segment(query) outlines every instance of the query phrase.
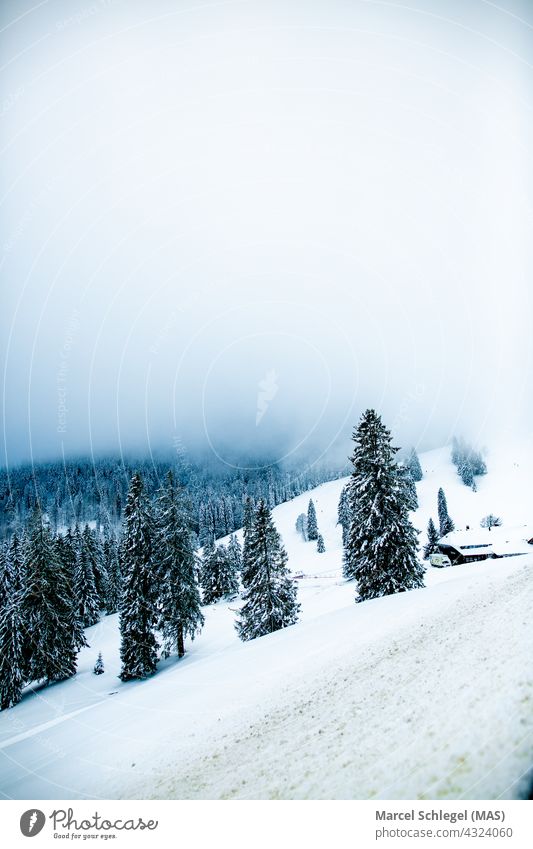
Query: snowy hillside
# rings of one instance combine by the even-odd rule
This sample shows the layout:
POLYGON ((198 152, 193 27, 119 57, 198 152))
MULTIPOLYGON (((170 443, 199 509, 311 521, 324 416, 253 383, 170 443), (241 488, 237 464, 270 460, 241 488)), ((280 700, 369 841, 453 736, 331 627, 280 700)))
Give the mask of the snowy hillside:
MULTIPOLYGON (((72 680, 28 694, 16 708, 0 713, 1 794, 7 798, 148 798, 472 798, 513 797, 523 792, 524 777, 533 765, 533 640, 529 621, 533 602, 533 554, 442 569, 427 568, 425 589, 354 605, 354 585, 343 581, 341 571, 341 529, 336 523, 338 498, 345 481, 331 481, 273 510, 273 516, 289 555, 289 565, 298 582, 302 612, 298 625, 248 643, 239 642, 233 625, 238 601, 207 606, 205 629, 180 662, 174 657, 160 663, 157 676, 142 682, 124 684, 119 681, 117 616, 111 616, 86 631, 91 648, 81 652, 78 674, 72 680), (315 542, 304 542, 294 526, 299 513, 304 512, 312 496, 327 551, 318 554, 315 542), (104 654, 105 675, 91 674, 98 650, 104 654)), ((477 493, 463 486, 445 448, 420 455, 425 478, 417 485, 420 507, 413 516, 414 525, 423 531, 430 516, 437 520, 437 489, 444 486, 450 514, 457 528, 476 527, 486 513, 498 514, 509 529, 532 524, 533 453, 528 445, 487 453, 488 474, 479 480, 477 493)))

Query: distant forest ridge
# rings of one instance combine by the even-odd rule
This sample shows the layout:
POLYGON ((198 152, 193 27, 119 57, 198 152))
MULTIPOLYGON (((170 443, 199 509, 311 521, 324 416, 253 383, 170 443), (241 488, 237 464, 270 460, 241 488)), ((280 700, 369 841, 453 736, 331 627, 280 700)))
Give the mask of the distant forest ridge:
POLYGON ((197 534, 200 546, 212 533, 218 538, 242 527, 243 501, 248 494, 255 500, 264 497, 272 508, 326 481, 348 474, 348 466, 323 462, 314 464, 304 463, 255 462, 255 468, 230 466, 211 456, 191 459, 183 449, 178 449, 172 457, 157 459, 127 457, 121 459, 109 457, 97 459, 81 458, 21 465, 15 468, 0 469, 0 537, 5 538, 24 526, 34 506, 38 503, 56 532, 61 529, 93 522, 98 530, 110 525, 115 527, 121 523, 130 479, 136 470, 141 474, 147 495, 153 497, 162 484, 168 471, 172 469, 181 485, 185 488, 190 512, 191 529, 197 534))

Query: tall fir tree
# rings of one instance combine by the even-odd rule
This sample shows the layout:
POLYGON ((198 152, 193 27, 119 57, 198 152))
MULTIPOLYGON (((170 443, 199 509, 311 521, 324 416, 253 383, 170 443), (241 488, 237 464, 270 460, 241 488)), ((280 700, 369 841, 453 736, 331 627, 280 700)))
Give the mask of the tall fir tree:
POLYGON ((412 448, 407 462, 407 466, 411 474, 411 476, 415 482, 420 482, 423 478, 423 474, 422 469, 418 455, 415 449, 412 448))
POLYGON ((464 485, 472 488, 474 481, 474 477, 471 462, 467 459, 462 461, 459 467, 458 472, 464 485))
POLYGON ((23 627, 21 616, 20 593, 15 591, 0 609, 0 710, 8 709, 20 701, 24 684, 23 627))
POLYGON ((397 469, 400 480, 404 487, 405 491, 405 496, 406 502, 410 511, 415 511, 419 505, 417 492, 415 483, 411 474, 409 467, 400 464, 397 469))
POLYGON ((296 529, 301 535, 304 542, 308 542, 308 530, 307 513, 300 513, 297 518, 296 523, 296 529))
POLYGON ((242 562, 241 581, 245 590, 253 578, 253 572, 249 554, 249 543, 253 526, 255 514, 255 506, 253 498, 249 495, 247 495, 244 502, 243 515, 243 539, 242 562))
POLYGON ((93 559, 83 536, 77 555, 74 573, 74 590, 77 600, 78 615, 84 627, 91 626, 99 622, 101 602, 97 592, 93 566, 93 559))
POLYGON ((115 535, 111 529, 107 529, 104 533, 104 537, 102 548, 103 559, 106 578, 105 607, 108 614, 113 614, 118 610, 120 602, 122 583, 120 565, 119 549, 118 542, 115 535))
POLYGON ((238 579, 225 546, 221 545, 217 547, 213 544, 204 554, 201 572, 201 581, 204 605, 211 604, 223 598, 235 597, 238 593, 238 579))
POLYGON ((25 582, 24 565, 24 541, 18 532, 14 532, 9 543, 7 551, 12 577, 13 588, 15 592, 20 592, 25 582))
POLYGON ((316 509, 314 503, 311 498, 308 505, 307 518, 307 536, 310 541, 316 541, 318 537, 318 526, 317 522, 316 509))
POLYGON ((349 491, 349 484, 346 484, 341 491, 338 507, 338 519, 337 524, 340 524, 342 529, 342 540, 343 548, 347 546, 351 522, 350 496, 349 491))
POLYGON ((424 559, 428 559, 432 553, 438 551, 438 544, 440 537, 432 518, 428 520, 427 535, 428 539, 423 551, 423 555, 424 559))
POLYGON ((7 543, 2 543, 0 546, 0 610, 4 609, 12 596, 13 590, 13 577, 12 570, 8 553, 8 547, 7 543))
POLYGON ((417 533, 408 518, 409 507, 404 486, 393 458, 398 450, 391 446, 392 437, 374 410, 369 409, 363 415, 353 435, 355 447, 351 458, 353 469, 350 490, 352 501, 352 520, 346 554, 346 573, 357 581, 359 601, 370 599, 423 586, 424 570, 417 558, 417 533))
POLYGON ((123 578, 123 588, 120 601, 119 615, 121 639, 120 654, 122 662, 120 677, 123 681, 146 678, 156 672, 158 643, 155 636, 158 614, 157 604, 159 593, 153 560, 154 527, 150 507, 144 493, 143 483, 139 473, 135 473, 131 480, 124 513, 124 523, 121 550, 121 570, 123 578))
POLYGON ((237 577, 241 574, 243 565, 242 556, 242 548, 235 534, 231 534, 227 548, 228 556, 234 573, 237 577))
POLYGON ((253 527, 250 534, 250 553, 252 580, 243 595, 244 604, 240 611, 236 625, 241 640, 248 640, 262 636, 293 624, 297 621, 300 606, 297 602, 297 590, 287 567, 287 555, 272 519, 270 511, 265 500, 261 499, 258 505, 253 527))
POLYGON ((85 549, 86 556, 91 562, 96 591, 99 599, 101 609, 105 608, 105 601, 107 586, 107 576, 105 572, 105 568, 102 547, 97 533, 86 524, 82 533, 82 545, 85 549))
POLYGON ((21 599, 21 613, 25 631, 24 651, 25 663, 25 677, 28 681, 45 679, 49 682, 63 680, 75 674, 76 668, 77 649, 75 635, 77 631, 75 607, 72 601, 72 586, 65 568, 58 555, 49 526, 44 520, 40 508, 36 506, 30 520, 25 549, 25 566, 26 580, 21 599))
MULTIPOLYGON (((77 562, 78 556, 70 528, 65 535, 58 534, 55 539, 56 552, 61 563, 65 579, 71 610, 70 614, 72 633, 72 640, 77 650, 88 645, 84 631, 86 625, 80 603, 77 582, 77 562)), ((86 624, 94 624, 93 620, 86 624)))
POLYGON ((448 513, 447 500, 443 489, 439 487, 438 494, 438 514, 440 538, 455 529, 454 524, 448 513))
POLYGON ((204 623, 204 618, 200 608, 200 595, 196 579, 196 557, 192 541, 183 495, 174 480, 173 474, 169 470, 165 485, 160 492, 157 504, 156 521, 156 557, 158 564, 157 570, 161 577, 161 591, 159 601, 159 627, 162 633, 166 654, 176 649, 179 657, 183 657, 185 651, 184 640, 187 635, 192 639, 199 633, 204 623))

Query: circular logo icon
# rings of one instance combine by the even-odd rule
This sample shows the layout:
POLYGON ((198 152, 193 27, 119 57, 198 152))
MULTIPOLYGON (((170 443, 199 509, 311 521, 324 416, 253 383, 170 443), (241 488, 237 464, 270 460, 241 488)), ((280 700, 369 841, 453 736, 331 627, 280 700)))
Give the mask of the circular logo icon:
POLYGON ((45 824, 46 818, 44 813, 37 809, 30 809, 23 813, 20 819, 20 828, 23 835, 27 837, 32 837, 40 833, 45 824))

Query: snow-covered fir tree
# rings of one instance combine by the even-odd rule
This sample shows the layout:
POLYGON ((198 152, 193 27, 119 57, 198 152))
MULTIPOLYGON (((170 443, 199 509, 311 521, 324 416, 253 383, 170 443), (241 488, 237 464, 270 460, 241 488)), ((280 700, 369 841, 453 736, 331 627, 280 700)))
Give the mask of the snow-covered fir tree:
POLYGON ((0 710, 8 709, 20 701, 24 684, 23 625, 21 615, 20 592, 15 592, 5 602, 0 609, 0 710))
POLYGON ((96 588, 92 557, 90 549, 86 543, 85 535, 82 533, 76 559, 74 574, 74 589, 77 599, 78 614, 84 627, 88 627, 98 622, 100 617, 101 601, 96 588))
POLYGON ((18 532, 15 531, 12 536, 7 548, 7 554, 11 576, 12 584, 14 592, 20 592, 25 581, 24 564, 24 538, 20 536, 18 532))
POLYGON ((64 537, 59 533, 55 539, 56 552, 62 565, 71 606, 71 616, 72 640, 77 650, 88 645, 84 631, 87 624, 94 624, 98 617, 90 622, 85 622, 84 611, 80 602, 80 597, 78 589, 78 574, 77 569, 79 552, 81 545, 81 535, 75 539, 69 528, 64 537))
POLYGON ((287 555, 272 519, 271 513, 265 500, 261 499, 258 504, 254 522, 250 535, 250 553, 252 580, 243 595, 244 604, 239 613, 236 625, 241 640, 250 640, 294 624, 298 618, 299 609, 296 586, 290 575, 287 565, 287 555))
POLYGON ((464 485, 471 487, 474 481, 474 477, 471 464, 470 464, 469 460, 465 459, 461 463, 458 469, 458 472, 464 485))
POLYGON ((351 522, 350 496, 349 493, 349 484, 346 484, 341 491, 338 507, 338 517, 337 524, 340 524, 342 529, 342 540, 343 548, 345 548, 347 544, 351 522))
POLYGON ((99 675, 105 672, 104 664, 102 654, 100 651, 99 653, 93 669, 95 675, 99 675))
POLYGON ((63 680, 75 674, 79 634, 76 611, 72 595, 72 585, 57 552, 49 525, 44 521, 40 508, 36 507, 30 520, 25 549, 25 569, 26 579, 21 598, 21 613, 24 624, 25 642, 24 648, 25 666, 24 672, 26 680, 36 680, 45 679, 50 682, 63 680))
POLYGON ((7 543, 0 544, 0 611, 2 610, 10 599, 13 592, 13 577, 11 567, 8 556, 8 548, 7 543))
POLYGON ((227 550, 228 555, 233 571, 236 576, 240 575, 242 571, 242 548, 235 534, 232 534, 228 543, 227 550))
POLYGON ((108 614, 114 613, 118 610, 120 602, 122 583, 120 565, 119 546, 116 536, 110 528, 104 531, 104 537, 102 545, 102 551, 104 567, 106 578, 105 603, 105 607, 108 614))
POLYGON ((99 537, 95 531, 94 531, 86 524, 82 533, 82 546, 85 550, 86 557, 90 560, 94 577, 95 586, 98 597, 100 600, 100 607, 105 609, 105 602, 107 586, 107 577, 105 572, 105 568, 102 548, 99 537))
POLYGON ((430 518, 428 522, 427 531, 427 535, 428 539, 423 551, 423 555, 424 559, 428 559, 432 553, 438 551, 438 544, 440 537, 432 518, 430 518))
POLYGON ((423 478, 423 474, 422 469, 418 455, 415 449, 412 448, 407 462, 407 466, 411 474, 412 479, 416 482, 420 482, 423 478))
POLYGON ((417 533, 409 520, 409 507, 404 486, 393 458, 398 450, 391 446, 392 437, 374 410, 369 409, 363 415, 353 435, 354 449, 352 457, 353 469, 350 490, 352 497, 352 519, 346 554, 345 572, 357 581, 359 601, 370 599, 423 586, 424 570, 417 558, 417 533))
POLYGON ((307 515, 304 513, 300 513, 297 518, 295 527, 297 531, 301 535, 304 542, 308 541, 308 528, 307 515))
POLYGON ((121 570, 123 578, 123 587, 120 601, 119 614, 121 640, 120 653, 122 664, 120 676, 123 681, 145 678, 156 671, 158 644, 154 633, 158 616, 157 602, 160 593, 155 574, 153 559, 154 527, 150 507, 144 493, 141 476, 136 472, 132 478, 124 512, 123 537, 121 547, 121 570))
POLYGON ((439 530, 440 538, 455 529, 454 524, 448 513, 447 500, 443 489, 439 487, 438 494, 438 508, 439 530))
POLYGON ((200 594, 196 579, 197 563, 190 530, 188 516, 182 492, 169 470, 165 484, 159 494, 156 513, 156 549, 157 569, 160 576, 161 586, 159 601, 159 627, 163 635, 165 654, 176 650, 179 658, 185 654, 184 639, 188 636, 193 639, 205 623, 200 607, 200 594))
POLYGON ((326 549, 325 550, 325 545, 324 540, 322 534, 319 534, 317 540, 317 549, 318 553, 324 553, 326 549))
POLYGON ((201 572, 201 580, 203 603, 209 605, 223 598, 232 598, 238 594, 238 579, 225 546, 221 545, 215 547, 214 543, 204 553, 201 572))
POLYGON ((406 502, 410 511, 415 511, 419 505, 417 492, 415 483, 413 479, 409 467, 400 464, 397 468, 399 477, 405 489, 405 496, 406 502))
POLYGON ((308 507, 307 516, 307 536, 310 541, 316 541, 318 537, 318 529, 316 511, 314 503, 312 499, 310 499, 308 507))
POLYGON ((244 502, 243 513, 243 539, 242 562, 241 581, 244 588, 248 586, 253 576, 249 555, 249 543, 251 532, 253 526, 255 513, 255 504, 253 498, 249 495, 247 495, 244 502))
POLYGON ((457 439, 455 436, 452 441, 452 449, 451 456, 452 462, 456 465, 458 473, 466 486, 471 486, 474 482, 473 478, 477 475, 484 475, 487 471, 487 467, 482 455, 481 451, 475 449, 467 442, 463 439, 457 439))

